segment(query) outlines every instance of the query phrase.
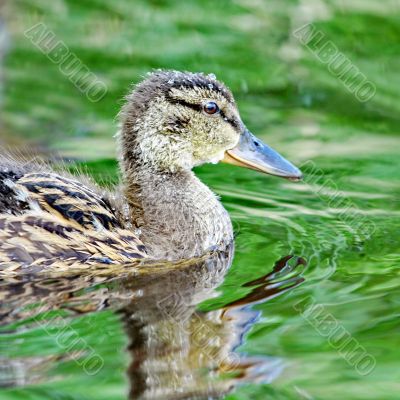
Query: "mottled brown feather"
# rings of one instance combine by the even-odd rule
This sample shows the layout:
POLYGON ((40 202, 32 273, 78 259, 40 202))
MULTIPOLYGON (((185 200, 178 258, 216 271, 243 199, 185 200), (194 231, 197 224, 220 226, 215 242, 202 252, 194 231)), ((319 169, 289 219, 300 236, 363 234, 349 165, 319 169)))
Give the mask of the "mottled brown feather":
POLYGON ((8 275, 22 268, 26 272, 34 272, 50 267, 68 267, 83 263, 106 264, 131 263, 135 260, 147 257, 144 246, 135 233, 128 229, 118 204, 113 205, 110 195, 93 185, 86 185, 72 177, 60 175, 47 169, 44 165, 24 166, 17 161, 11 162, 5 158, 0 163, 0 275, 8 275), (30 172, 35 169, 39 172, 30 172))

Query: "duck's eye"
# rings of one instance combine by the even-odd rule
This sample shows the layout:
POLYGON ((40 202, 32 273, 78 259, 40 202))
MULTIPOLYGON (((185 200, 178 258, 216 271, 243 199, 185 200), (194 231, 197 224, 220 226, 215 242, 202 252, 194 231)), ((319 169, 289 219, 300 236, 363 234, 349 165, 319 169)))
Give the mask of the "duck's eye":
POLYGON ((214 114, 218 112, 219 112, 219 108, 217 104, 214 102, 207 102, 204 106, 203 108, 206 113, 212 115, 210 114, 214 114))

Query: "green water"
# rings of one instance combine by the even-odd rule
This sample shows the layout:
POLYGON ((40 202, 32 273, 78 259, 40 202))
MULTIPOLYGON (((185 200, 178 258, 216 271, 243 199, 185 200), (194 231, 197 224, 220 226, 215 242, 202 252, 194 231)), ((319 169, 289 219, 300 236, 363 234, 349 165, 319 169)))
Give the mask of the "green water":
MULTIPOLYGON (((376 2, 358 1, 184 1, 67 1, 11 1, 4 11, 11 40, 5 64, 5 83, 0 138, 5 144, 59 154, 84 166, 101 182, 117 181, 113 135, 116 129, 114 119, 128 86, 152 68, 170 68, 214 73, 231 87, 248 128, 304 170, 304 182, 292 183, 223 164, 198 167, 196 174, 218 194, 231 215, 237 235, 234 260, 226 275, 211 276, 205 264, 197 261, 198 276, 188 272, 141 279, 125 275, 120 279, 83 278, 1 283, 0 378, 0 399, 115 399, 136 398, 145 385, 176 391, 169 397, 162 393, 152 398, 195 398, 188 388, 197 385, 198 398, 255 399, 398 399, 400 387, 399 278, 400 190, 399 171, 400 141, 399 134, 400 2, 393 0, 376 2), (108 93, 101 101, 92 104, 22 33, 40 20, 107 84, 108 93), (361 103, 313 52, 299 42, 291 32, 310 21, 373 83, 377 93, 368 101, 361 103), (191 326, 214 327, 203 335, 212 341, 212 349, 228 353, 235 368, 222 369, 218 356, 204 361, 204 341, 189 340, 194 331, 182 328, 180 320, 165 318, 155 306, 158 300, 183 290, 181 319, 191 326), (68 350, 67 342, 75 335, 82 340, 78 349, 68 350), (87 372, 88 353, 102 361, 87 372), (341 331, 352 346, 334 340, 341 331), (247 369, 236 358, 248 361, 247 369)), ((222 255, 207 266, 227 267, 230 257, 222 255)))

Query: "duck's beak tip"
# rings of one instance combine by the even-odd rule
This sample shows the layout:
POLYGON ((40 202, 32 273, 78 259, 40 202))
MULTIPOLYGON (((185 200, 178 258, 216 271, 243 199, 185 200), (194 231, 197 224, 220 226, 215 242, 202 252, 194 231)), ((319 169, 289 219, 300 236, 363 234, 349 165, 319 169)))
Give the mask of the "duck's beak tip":
POLYGON ((290 173, 283 175, 283 177, 289 180, 294 182, 298 182, 303 180, 303 174, 300 169, 291 164, 289 165, 292 167, 290 173))
POLYGON ((303 180, 303 175, 299 170, 299 175, 295 176, 288 177, 287 179, 293 182, 299 182, 303 180))

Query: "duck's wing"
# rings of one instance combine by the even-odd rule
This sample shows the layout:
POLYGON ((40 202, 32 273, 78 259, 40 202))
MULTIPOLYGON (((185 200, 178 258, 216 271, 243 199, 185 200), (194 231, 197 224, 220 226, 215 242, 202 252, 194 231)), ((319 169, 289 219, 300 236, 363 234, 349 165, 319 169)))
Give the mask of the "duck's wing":
POLYGON ((86 263, 126 263, 141 258, 146 258, 145 247, 132 230, 127 229, 120 210, 106 195, 72 177, 63 176, 51 171, 34 172, 22 169, 2 168, 0 172, 0 271, 13 270, 23 267, 29 270, 59 265, 68 266, 86 263))

